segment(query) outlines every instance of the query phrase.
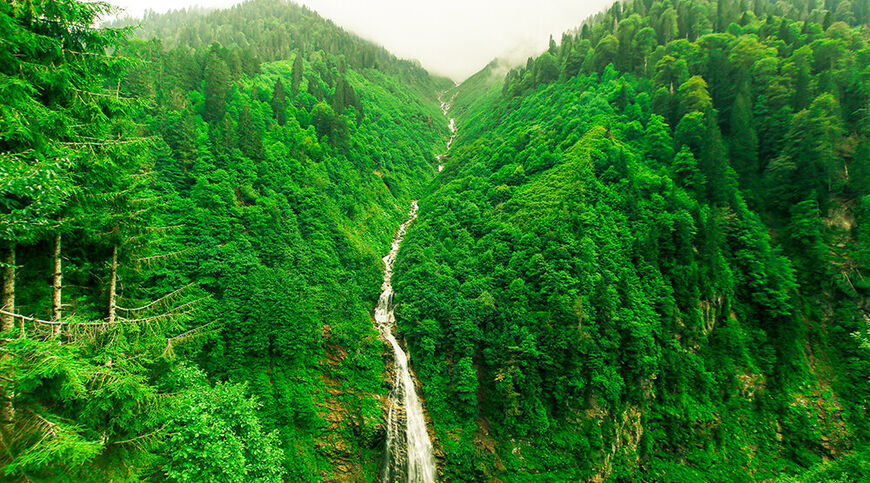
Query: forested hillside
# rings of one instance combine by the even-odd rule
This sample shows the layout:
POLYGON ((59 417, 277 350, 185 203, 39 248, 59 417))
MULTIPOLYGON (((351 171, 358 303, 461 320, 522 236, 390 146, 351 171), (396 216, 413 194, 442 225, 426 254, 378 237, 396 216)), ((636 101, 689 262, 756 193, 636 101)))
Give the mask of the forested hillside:
POLYGON ((224 46, 234 46, 240 62, 266 62, 291 59, 296 52, 323 51, 338 63, 356 69, 373 68, 406 81, 404 87, 412 89, 424 96, 434 98, 437 89, 445 89, 444 79, 435 80, 415 61, 398 59, 381 46, 363 40, 304 7, 282 0, 250 0, 228 9, 211 11, 194 8, 177 10, 164 14, 147 12, 143 20, 123 19, 110 23, 116 27, 136 25, 135 36, 146 39, 158 39, 168 51, 176 48, 201 50, 216 42, 224 46))
POLYGON ((453 111, 460 131, 444 170, 420 204, 420 217, 410 230, 396 265, 399 328, 406 336, 440 444, 446 452, 441 466, 448 479, 459 481, 751 481, 793 476, 805 481, 862 481, 866 478, 870 360, 867 343, 870 198, 870 58, 866 2, 637 1, 615 4, 501 79, 492 65, 459 87, 453 111))
POLYGON ((447 481, 866 481, 870 464, 870 227, 870 7, 867 0, 785 1, 636 0, 612 5, 518 68, 498 59, 458 86, 345 31, 307 9, 281 0, 250 0, 224 11, 183 10, 97 26, 112 6, 78 0, 12 0, 0 3, 0 470, 2 481, 359 481, 436 479, 447 481), (453 143, 442 106, 459 128, 453 143))
POLYGON ((0 4, 0 171, 0 216, 3 257, 2 374, 3 417, 0 479, 15 481, 299 481, 371 479, 382 453, 385 350, 370 320, 390 239, 420 189, 435 175, 434 160, 446 137, 446 123, 435 101, 437 91, 453 84, 346 32, 306 9, 281 1, 257 0, 223 12, 151 16, 139 31, 93 28, 107 5, 72 1, 13 1, 0 4))

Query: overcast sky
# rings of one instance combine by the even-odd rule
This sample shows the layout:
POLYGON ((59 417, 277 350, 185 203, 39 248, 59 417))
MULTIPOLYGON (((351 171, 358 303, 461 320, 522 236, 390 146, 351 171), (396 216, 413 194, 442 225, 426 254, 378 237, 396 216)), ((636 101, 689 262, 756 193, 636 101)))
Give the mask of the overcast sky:
MULTIPOLYGON (((562 32, 578 26, 583 19, 610 4, 613 0, 443 0, 434 1, 412 0, 298 0, 303 4, 348 30, 382 45, 399 57, 417 59, 430 71, 448 76, 459 81, 479 70, 495 57, 507 57, 519 62, 546 49, 550 33, 558 42, 562 32)), ((192 5, 224 8, 239 2, 234 0, 109 0, 115 4, 121 6, 132 16, 141 16, 146 8, 160 12, 192 5)))

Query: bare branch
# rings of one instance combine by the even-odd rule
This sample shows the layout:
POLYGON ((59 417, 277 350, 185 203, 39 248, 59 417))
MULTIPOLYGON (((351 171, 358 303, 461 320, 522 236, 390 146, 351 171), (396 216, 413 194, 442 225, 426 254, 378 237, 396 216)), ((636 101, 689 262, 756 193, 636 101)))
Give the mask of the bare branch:
POLYGON ((140 307, 134 308, 126 308, 118 306, 117 305, 117 309, 129 312, 137 312, 146 310, 157 305, 162 302, 167 300, 172 297, 180 293, 190 287, 194 285, 194 283, 191 283, 174 291, 150 303, 140 307))
POLYGON ((138 442, 150 438, 154 438, 160 433, 164 431, 166 425, 164 425, 149 433, 144 434, 130 439, 112 442, 111 445, 117 445, 134 444, 138 446, 138 442))
POLYGON ((172 343, 178 341, 183 341, 192 336, 197 335, 202 332, 207 331, 205 330, 214 324, 211 322, 187 331, 170 338, 167 338, 167 343, 172 343))
POLYGON ((169 312, 149 317, 133 319, 119 318, 120 322, 128 324, 141 323, 145 323, 172 318, 189 314, 191 311, 183 310, 190 307, 194 304, 205 299, 203 298, 182 305, 169 312))
POLYGON ((174 353, 173 349, 177 343, 183 343, 195 337, 203 335, 210 330, 212 324, 211 322, 187 331, 183 333, 167 339, 166 347, 163 352, 163 356, 174 357, 174 353))
POLYGON ((79 93, 97 97, 102 97, 114 99, 133 100, 133 98, 126 97, 122 96, 119 97, 114 94, 100 93, 82 90, 74 88, 70 89, 79 93))
POLYGON ((143 265, 150 266, 151 263, 167 259, 172 259, 177 258, 181 255, 189 252, 193 250, 193 247, 189 247, 184 249, 173 252, 157 255, 135 259, 132 261, 138 264, 143 265))
POLYGON ((0 309, 0 314, 10 316, 21 319, 24 321, 38 323, 46 325, 62 325, 62 322, 48 321, 22 315, 0 309))
POLYGON ((67 146, 79 147, 88 146, 102 146, 121 145, 145 142, 154 138, 149 137, 147 138, 141 138, 96 142, 98 141, 82 142, 60 142, 59 144, 67 146))
POLYGON ((153 227, 151 226, 145 227, 145 230, 150 231, 170 231, 177 230, 183 227, 185 225, 168 225, 170 226, 165 226, 153 227))

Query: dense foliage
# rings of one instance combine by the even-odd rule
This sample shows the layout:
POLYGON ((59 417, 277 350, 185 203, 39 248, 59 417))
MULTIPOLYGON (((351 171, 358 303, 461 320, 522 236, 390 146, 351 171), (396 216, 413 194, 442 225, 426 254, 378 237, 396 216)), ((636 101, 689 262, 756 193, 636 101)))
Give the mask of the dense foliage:
POLYGON ((435 80, 415 61, 399 59, 379 45, 363 41, 306 8, 283 0, 249 0, 226 10, 210 11, 194 7, 161 14, 147 12, 140 23, 135 19, 124 19, 111 23, 117 26, 124 26, 133 23, 139 26, 136 32, 138 37, 159 39, 170 50, 178 47, 202 50, 216 42, 226 46, 235 46, 241 62, 270 62, 292 58, 295 52, 311 52, 321 50, 340 64, 356 69, 376 69, 405 81, 404 87, 418 91, 428 97, 434 95, 433 87, 444 88, 445 79, 435 80))
POLYGON ((643 0, 615 4, 516 69, 496 60, 459 87, 342 30, 309 10, 280 0, 251 0, 224 11, 188 10, 94 27, 109 5, 77 0, 10 0, 0 5, 0 478, 12 481, 367 481, 375 479, 384 448, 384 399, 389 388, 389 355, 370 321, 390 240, 413 200, 421 195, 419 219, 412 224, 395 267, 397 314, 434 428, 442 478, 454 481, 569 481, 592 480, 745 481, 783 477, 800 481, 858 480, 868 461, 870 377, 870 281, 870 53, 867 0, 812 2, 643 0), (448 132, 437 98, 450 101, 460 129, 440 176, 433 169, 448 132))
MULTIPOLYGON (((93 28, 94 21, 108 6, 67 0, 4 3, 0 10, 2 79, 3 222, 4 281, 15 281, 4 304, 3 381, 3 478, 95 480, 150 478, 190 481, 358 479, 376 471, 382 410, 379 398, 390 389, 383 379, 383 348, 368 317, 381 280, 381 256, 418 189, 434 175, 434 153, 443 143, 447 125, 435 101, 436 91, 451 84, 346 33, 307 10, 285 2, 260 1, 197 18, 201 29, 218 33, 249 19, 285 27, 290 36, 252 39, 274 45, 250 57, 250 44, 236 38, 163 42, 129 38, 124 30, 93 28)), ((180 26, 185 16, 148 19, 180 26)), ((254 24, 246 32, 267 32, 254 24)))
MULTIPOLYGON (((851 27, 863 21, 863 3, 834 5, 746 3, 665 0, 617 4, 499 82, 492 82, 496 63, 458 88, 459 135, 445 171, 425 199, 396 265, 400 328, 406 334, 445 458, 445 474, 459 480, 580 480, 604 478, 680 481, 743 481, 791 474, 864 446, 868 433, 867 407, 870 358, 854 333, 866 330, 868 221, 870 60, 865 30, 851 27)), ((856 478, 860 464, 842 464, 856 478)))

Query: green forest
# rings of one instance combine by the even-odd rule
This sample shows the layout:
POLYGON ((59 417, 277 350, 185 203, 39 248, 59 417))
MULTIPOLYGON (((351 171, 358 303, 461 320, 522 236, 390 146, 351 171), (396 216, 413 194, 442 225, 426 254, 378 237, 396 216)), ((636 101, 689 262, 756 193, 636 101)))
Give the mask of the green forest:
POLYGON ((441 482, 870 481, 870 0, 635 0, 619 2, 549 41, 549 48, 518 66, 498 59, 457 85, 287 0, 249 0, 226 10, 185 9, 105 22, 115 10, 110 3, 76 0, 10 0, 0 3, 0 472, 0 482, 170 481, 186 482, 407 481, 384 476, 398 367, 372 316, 391 273, 396 337, 409 356, 441 482), (420 210, 403 239, 395 234, 416 199, 420 210), (394 266, 384 256, 402 242, 394 266))

